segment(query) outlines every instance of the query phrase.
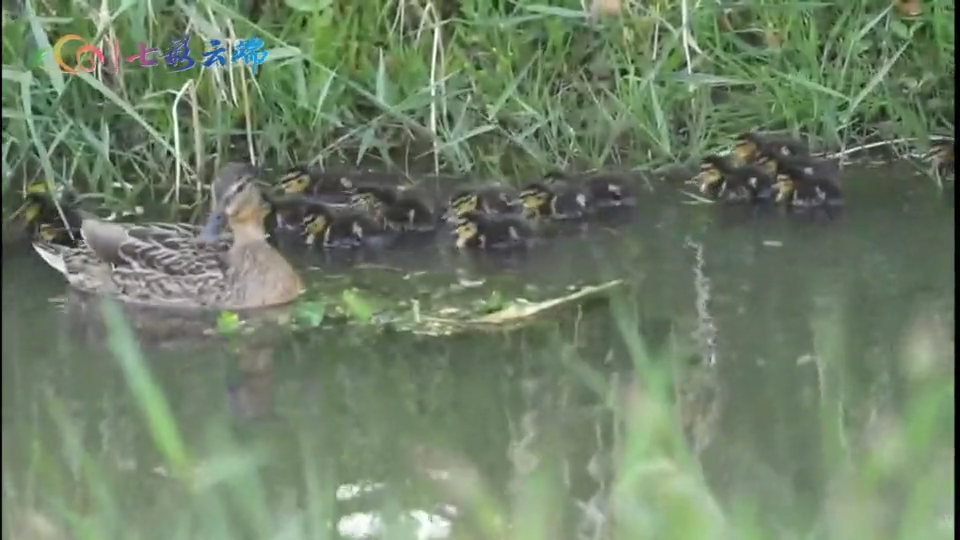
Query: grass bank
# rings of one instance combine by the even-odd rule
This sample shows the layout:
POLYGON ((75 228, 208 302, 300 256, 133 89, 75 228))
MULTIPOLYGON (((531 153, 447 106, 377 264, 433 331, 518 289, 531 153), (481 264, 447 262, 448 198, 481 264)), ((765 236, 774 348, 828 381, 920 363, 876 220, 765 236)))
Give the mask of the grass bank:
MULTIPOLYGON (((732 134, 752 128, 802 130, 824 147, 847 147, 873 139, 919 138, 921 148, 929 134, 954 132, 954 3, 950 0, 870 0, 862 2, 764 1, 725 8, 711 2, 657 1, 623 7, 617 15, 593 15, 575 2, 480 0, 409 2, 212 1, 147 3, 106 0, 99 5, 28 2, 24 12, 3 12, 3 194, 19 190, 24 180, 39 176, 74 179, 79 188, 126 200, 173 196, 190 203, 198 171, 204 175, 218 158, 249 156, 269 164, 301 162, 406 166, 406 157, 419 158, 421 169, 513 177, 555 167, 587 168, 614 164, 645 168, 683 160, 729 143, 732 134), (172 72, 163 63, 147 68, 124 62, 118 73, 64 74, 49 55, 35 67, 36 54, 72 32, 93 43, 118 43, 122 55, 135 55, 138 42, 165 49, 170 39, 188 33, 195 58, 210 39, 261 37, 270 56, 255 74, 240 65, 172 72)), ((80 41, 63 49, 69 64, 80 41)))

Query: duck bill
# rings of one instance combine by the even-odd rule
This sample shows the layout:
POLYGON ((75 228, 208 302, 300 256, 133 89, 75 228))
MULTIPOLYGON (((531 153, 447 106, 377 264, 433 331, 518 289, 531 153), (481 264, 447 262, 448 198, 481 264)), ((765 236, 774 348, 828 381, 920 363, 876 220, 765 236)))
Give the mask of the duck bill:
POLYGON ((208 242, 218 241, 226 215, 223 210, 215 210, 209 217, 202 229, 198 237, 199 241, 208 242))

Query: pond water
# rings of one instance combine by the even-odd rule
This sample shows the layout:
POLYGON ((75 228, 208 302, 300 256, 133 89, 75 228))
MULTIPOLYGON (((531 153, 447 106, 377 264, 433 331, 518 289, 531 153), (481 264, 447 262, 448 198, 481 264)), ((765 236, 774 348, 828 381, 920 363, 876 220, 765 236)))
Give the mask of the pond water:
MULTIPOLYGON (((675 188, 661 187, 644 198, 628 221, 556 238, 519 258, 474 257, 431 245, 381 256, 356 270, 334 257, 315 257, 309 275, 318 281, 414 297, 470 280, 478 294, 542 295, 568 286, 624 278, 627 304, 652 347, 671 339, 702 359, 685 365, 676 382, 684 431, 720 505, 745 498, 759 503, 767 526, 805 531, 824 505, 830 483, 822 449, 824 386, 839 385, 817 360, 822 344, 814 331, 816 320, 826 320, 843 332, 845 416, 849 432, 861 436, 879 411, 897 411, 904 391, 900 353, 908 331, 922 321, 954 327, 954 205, 909 169, 869 169, 845 177, 847 209, 833 221, 751 215, 735 209, 680 204, 675 188)), ((257 453, 265 498, 290 517, 314 496, 333 502, 340 531, 345 537, 363 536, 374 526, 369 513, 389 502, 417 510, 423 535, 443 537, 454 510, 425 485, 424 471, 449 475, 478 474, 498 498, 538 466, 556 467, 569 500, 569 524, 587 539, 591 521, 578 510, 602 495, 614 435, 608 397, 584 375, 584 368, 614 388, 637 376, 610 310, 603 304, 557 316, 547 324, 505 333, 438 338, 354 328, 317 330, 266 343, 227 346, 210 339, 171 348, 144 346, 148 368, 164 392, 189 450, 201 463, 215 457, 227 438, 257 453), (309 469, 337 488, 316 490, 302 480, 309 469)), ((97 492, 76 487, 84 465, 80 448, 117 487, 125 517, 161 525, 178 498, 165 475, 162 458, 120 368, 98 338, 87 338, 63 312, 64 283, 28 250, 5 253, 3 279, 3 451, 4 503, 49 507, 53 499, 81 513, 97 506, 97 492)), ((953 429, 943 437, 944 448, 953 448, 953 429)))

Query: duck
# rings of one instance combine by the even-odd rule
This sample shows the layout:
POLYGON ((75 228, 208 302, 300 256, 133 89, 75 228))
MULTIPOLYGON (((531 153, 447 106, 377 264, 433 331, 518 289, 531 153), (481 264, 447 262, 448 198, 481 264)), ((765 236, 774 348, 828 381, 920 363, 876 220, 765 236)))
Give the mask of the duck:
POLYGON ((518 208, 516 197, 499 187, 493 186, 483 186, 481 187, 463 189, 456 192, 449 198, 446 211, 443 216, 443 220, 449 222, 456 222, 458 218, 470 212, 479 212, 489 214, 508 214, 515 213, 518 208))
POLYGON ((931 174, 937 178, 941 178, 955 174, 954 155, 955 157, 955 140, 939 140, 932 144, 930 150, 926 153, 925 158, 931 165, 931 174))
POLYGON ((736 169, 736 165, 726 157, 714 154, 701 158, 699 172, 693 179, 699 184, 699 189, 701 193, 714 197, 718 196, 726 175, 736 169))
POLYGON ((776 184, 776 202, 783 204, 795 210, 808 210, 818 208, 824 208, 829 214, 832 208, 836 208, 843 205, 842 189, 835 179, 821 174, 817 171, 797 163, 781 165, 776 184))
POLYGON ((65 190, 59 197, 59 206, 49 191, 48 183, 42 179, 28 185, 25 191, 25 202, 13 215, 11 219, 18 222, 20 227, 28 232, 30 238, 71 247, 75 247, 80 241, 80 227, 83 217, 76 205, 75 195, 69 190, 65 190))
POLYGON ((281 192, 285 195, 294 195, 307 196, 333 200, 347 200, 355 184, 348 178, 344 177, 337 178, 330 175, 323 175, 305 166, 295 166, 280 176, 278 182, 281 192))
POLYGON ((530 245, 535 239, 535 230, 531 223, 519 215, 501 214, 485 214, 478 211, 471 211, 459 216, 453 231, 456 238, 455 244, 458 249, 487 250, 499 250, 521 248, 530 245))
POLYGON ((285 258, 268 243, 264 220, 270 209, 255 181, 256 171, 245 163, 229 163, 219 172, 213 187, 214 208, 203 227, 174 223, 112 223, 85 216, 80 226, 82 240, 78 246, 70 247, 39 240, 33 242, 34 249, 47 264, 62 274, 70 286, 81 291, 114 298, 123 303, 165 308, 212 309, 242 310, 287 304, 297 299, 304 288, 299 274, 285 258), (231 236, 222 234, 223 225, 230 226, 231 236))
POLYGON ((300 214, 299 222, 292 226, 300 236, 304 245, 329 249, 354 249, 366 247, 382 248, 391 244, 396 237, 396 231, 389 230, 371 216, 353 209, 337 209, 326 203, 315 200, 309 200, 302 203, 298 208, 300 214))
POLYGON ((739 203, 756 204, 769 202, 775 199, 775 180, 761 168, 750 165, 745 165, 725 174, 717 196, 721 200, 728 203, 739 203))
POLYGON ((736 166, 723 156, 711 155, 704 158, 701 162, 701 170, 697 177, 700 182, 700 192, 728 203, 751 203, 755 204, 772 200, 774 196, 774 178, 760 167, 753 165, 736 166))
POLYGON ((609 172, 593 174, 581 179, 574 180, 567 174, 560 171, 551 171, 544 176, 548 183, 565 183, 575 181, 580 184, 587 195, 591 206, 595 208, 605 208, 629 206, 635 205, 636 200, 625 178, 621 175, 609 172))
POLYGON ((352 188, 351 204, 356 208, 373 213, 386 227, 407 232, 431 232, 436 229, 438 220, 432 207, 425 199, 409 189, 378 185, 359 185, 352 188))
POLYGON ((742 132, 736 139, 732 154, 734 165, 743 165, 752 163, 762 154, 769 156, 806 156, 810 154, 808 145, 804 142, 790 137, 765 134, 754 132, 742 132))

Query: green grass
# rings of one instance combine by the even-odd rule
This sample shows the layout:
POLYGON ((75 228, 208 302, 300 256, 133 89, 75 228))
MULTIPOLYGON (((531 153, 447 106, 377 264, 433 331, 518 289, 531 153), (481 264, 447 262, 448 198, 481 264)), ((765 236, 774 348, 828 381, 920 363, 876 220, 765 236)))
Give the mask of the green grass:
MULTIPOLYGON (((857 386, 846 379, 845 334, 839 306, 821 305, 813 321, 818 387, 813 415, 820 419, 819 480, 826 484, 813 516, 797 520, 800 496, 786 474, 760 478, 763 467, 751 467, 749 496, 724 501, 708 486, 690 439, 680 432, 677 391, 692 372, 671 361, 669 347, 656 356, 650 354, 637 330, 639 323, 629 307, 615 301, 610 311, 635 372, 644 376, 631 382, 611 384, 559 332, 555 343, 542 342, 543 351, 597 391, 603 417, 612 419, 614 432, 597 451, 607 459, 604 514, 610 527, 602 539, 656 538, 693 540, 722 538, 873 539, 952 538, 953 476, 942 469, 944 461, 941 432, 953 423, 954 385, 941 334, 923 318, 906 335, 900 372, 906 376, 902 405, 895 412, 871 398, 865 415, 851 393, 857 386), (781 482, 781 512, 771 512, 763 494, 781 482)), ((296 432, 282 431, 272 436, 301 449, 297 458, 271 459, 263 445, 220 432, 189 435, 178 424, 135 339, 116 307, 105 302, 109 347, 134 401, 152 455, 161 466, 153 470, 123 471, 115 456, 90 453, 66 403, 53 397, 42 408, 57 423, 56 443, 45 437, 6 446, 28 450, 24 470, 11 471, 4 494, 3 518, 5 538, 63 539, 52 531, 70 530, 76 539, 149 538, 223 540, 241 538, 333 539, 329 526, 345 508, 335 506, 336 467, 353 461, 350 455, 329 454, 336 446, 322 435, 331 418, 290 411, 305 421, 296 432), (296 509, 282 500, 295 492, 296 509)), ((453 538, 538 540, 568 538, 573 523, 560 470, 542 450, 538 468, 516 482, 512 497, 497 490, 481 465, 435 445, 430 463, 442 463, 452 479, 431 483, 416 466, 417 454, 402 451, 411 441, 433 444, 428 434, 405 433, 397 441, 385 424, 353 432, 356 437, 372 437, 381 458, 411 463, 397 484, 415 484, 460 508, 453 538)), ((401 503, 389 496, 367 502, 366 510, 381 511, 388 526, 385 538, 412 538, 394 521, 401 503)), ((504 434, 486 433, 481 436, 499 438, 504 434)))
POLYGON ((758 0, 725 12, 712 2, 646 2, 621 16, 587 17, 575 1, 555 2, 474 0, 434 2, 259 1, 141 2, 106 0, 101 4, 29 3, 24 13, 3 13, 3 195, 19 191, 24 181, 39 177, 73 181, 79 188, 127 203, 163 198, 189 204, 215 161, 238 156, 281 167, 295 162, 396 167, 465 173, 513 178, 554 167, 587 168, 614 164, 643 168, 684 160, 727 145, 734 133, 755 128, 804 132, 823 148, 842 149, 873 140, 917 139, 894 147, 900 153, 925 144, 931 134, 954 133, 954 1, 924 0, 919 17, 901 18, 888 1, 836 2, 758 0), (135 54, 137 41, 160 47, 189 28, 194 57, 210 37, 263 37, 271 56, 254 77, 246 67, 171 72, 162 65, 150 68, 124 66, 119 73, 68 75, 55 70, 49 55, 44 66, 31 66, 37 50, 70 33, 119 41, 123 55, 135 54))

